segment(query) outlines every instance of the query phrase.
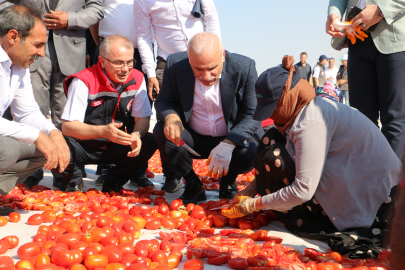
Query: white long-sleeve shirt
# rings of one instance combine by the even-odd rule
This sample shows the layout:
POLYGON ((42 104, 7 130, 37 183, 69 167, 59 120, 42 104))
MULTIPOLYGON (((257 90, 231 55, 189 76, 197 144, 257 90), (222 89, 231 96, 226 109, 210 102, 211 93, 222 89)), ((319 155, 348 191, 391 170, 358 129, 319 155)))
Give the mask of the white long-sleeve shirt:
POLYGON ((56 129, 54 125, 45 118, 41 112, 37 103, 34 98, 33 91, 31 83, 29 70, 22 68, 15 64, 13 66, 11 60, 0 45, 0 136, 4 136, 13 138, 18 141, 24 142, 30 144, 35 142, 39 135, 39 131, 44 132, 47 136, 52 130, 56 129), (10 105, 14 121, 10 121, 1 117, 10 105))
POLYGON ((202 10, 204 14, 202 18, 195 18, 191 13, 196 0, 134 0, 134 9, 136 32, 138 47, 143 64, 142 70, 149 78, 156 77, 156 64, 154 60, 152 45, 152 27, 158 47, 157 55, 166 60, 168 55, 187 50, 187 42, 196 34, 203 32, 210 32, 220 36, 220 29, 218 15, 213 0, 201 0, 202 10))

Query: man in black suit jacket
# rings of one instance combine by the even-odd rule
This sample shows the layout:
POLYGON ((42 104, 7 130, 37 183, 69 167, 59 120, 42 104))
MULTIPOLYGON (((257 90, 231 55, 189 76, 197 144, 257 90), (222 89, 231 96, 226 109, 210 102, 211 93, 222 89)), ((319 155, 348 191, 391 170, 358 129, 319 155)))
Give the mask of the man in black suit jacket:
POLYGON ((209 33, 201 33, 194 36, 188 44, 188 52, 184 52, 173 54, 168 57, 163 79, 163 85, 155 104, 157 115, 159 120, 154 129, 154 135, 162 158, 171 163, 177 178, 184 177, 187 183, 184 193, 180 198, 186 203, 199 201, 206 199, 203 186, 192 167, 192 159, 204 159, 209 158, 209 174, 220 178, 220 198, 232 198, 235 192, 227 188, 233 185, 238 174, 250 171, 258 143, 263 133, 260 122, 253 120, 253 114, 256 108, 255 83, 257 79, 257 73, 254 61, 244 56, 233 54, 223 50, 221 41, 216 35, 209 33), (192 148, 199 156, 190 153, 182 146, 182 141, 192 148))

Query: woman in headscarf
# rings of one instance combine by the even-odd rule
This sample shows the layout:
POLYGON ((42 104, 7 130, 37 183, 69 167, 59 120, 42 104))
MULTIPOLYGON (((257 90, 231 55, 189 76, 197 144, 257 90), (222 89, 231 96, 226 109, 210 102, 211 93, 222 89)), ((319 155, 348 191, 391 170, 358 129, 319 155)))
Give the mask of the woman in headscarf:
POLYGON ((376 125, 361 113, 326 96, 317 96, 313 88, 295 72, 292 56, 284 56, 283 67, 270 68, 261 75, 255 84, 258 104, 254 117, 258 121, 271 117, 274 121, 276 128, 270 129, 261 140, 255 158, 256 179, 245 189, 236 194, 234 198, 239 201, 238 210, 245 215, 261 209, 272 209, 287 229, 304 237, 327 240, 335 250, 346 253, 352 248, 358 255, 368 252, 371 258, 381 251, 375 246, 381 244, 387 218, 388 210, 392 200, 396 185, 400 181, 401 163, 376 125), (262 197, 253 198, 258 192, 262 197), (242 200, 240 196, 249 196, 242 200), (367 242, 369 247, 361 245, 367 242), (340 233, 346 230, 350 233, 340 233))

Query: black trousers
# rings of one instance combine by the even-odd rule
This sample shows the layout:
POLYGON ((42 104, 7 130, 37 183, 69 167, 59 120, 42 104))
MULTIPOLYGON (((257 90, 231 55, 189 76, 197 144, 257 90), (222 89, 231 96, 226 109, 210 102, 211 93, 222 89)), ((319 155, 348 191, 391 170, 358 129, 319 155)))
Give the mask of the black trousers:
POLYGON ((403 156, 405 140, 405 52, 389 54, 383 54, 378 51, 371 37, 364 39, 364 42, 359 41, 349 47, 348 68, 350 96, 350 105, 360 111, 376 124, 379 117, 382 125, 382 132, 401 161, 403 156))
POLYGON ((128 157, 127 155, 130 150, 131 152, 131 147, 113 143, 108 143, 105 150, 93 150, 84 148, 77 140, 70 137, 65 137, 67 143, 70 149, 71 157, 70 163, 62 174, 63 179, 67 182, 73 181, 78 182, 82 180, 82 174, 77 165, 96 164, 100 165, 117 164, 109 170, 106 180, 112 178, 120 185, 124 185, 134 173, 136 171, 152 157, 157 148, 152 133, 147 133, 142 139, 142 147, 138 156, 134 157, 128 157))
MULTIPOLYGON (((226 137, 215 137, 200 135, 187 125, 184 126, 184 130, 182 136, 183 140, 187 144, 201 156, 195 156, 190 153, 183 147, 179 147, 167 139, 164 134, 164 124, 162 121, 158 121, 154 129, 153 134, 159 150, 163 163, 163 159, 171 165, 178 180, 189 174, 193 169, 192 159, 208 159, 212 149, 216 147, 226 137)), ((227 176, 222 177, 221 184, 226 183, 232 185, 235 181, 238 174, 246 173, 254 169, 252 164, 258 144, 256 138, 252 137, 249 143, 249 147, 244 147, 238 146, 234 149, 227 176)))

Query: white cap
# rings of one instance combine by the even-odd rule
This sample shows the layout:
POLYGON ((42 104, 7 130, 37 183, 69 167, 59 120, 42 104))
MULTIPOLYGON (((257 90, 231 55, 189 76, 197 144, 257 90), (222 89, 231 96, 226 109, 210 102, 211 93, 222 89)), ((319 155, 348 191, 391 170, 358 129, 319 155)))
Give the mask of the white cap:
POLYGON ((347 62, 348 58, 348 55, 346 54, 340 59, 341 61, 346 60, 347 62))

